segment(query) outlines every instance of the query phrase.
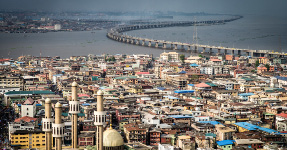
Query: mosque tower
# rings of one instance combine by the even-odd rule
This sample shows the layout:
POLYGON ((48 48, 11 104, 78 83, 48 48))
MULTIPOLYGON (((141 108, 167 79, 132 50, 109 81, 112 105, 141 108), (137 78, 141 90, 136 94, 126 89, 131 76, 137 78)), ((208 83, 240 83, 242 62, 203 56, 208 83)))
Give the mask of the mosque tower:
POLYGON ((96 142, 97 150, 103 150, 103 126, 105 125, 106 121, 106 112, 104 111, 103 104, 103 91, 101 90, 100 89, 97 93, 97 111, 94 111, 95 118, 95 122, 94 123, 97 127, 96 138, 96 142))
POLYGON ((63 124, 61 119, 62 111, 62 106, 58 101, 55 106, 55 123, 53 123, 53 137, 55 137, 56 145, 55 143, 56 150, 62 150, 62 139, 64 136, 64 122, 63 124))
POLYGON ((42 125, 42 130, 45 131, 45 149, 47 150, 51 150, 52 148, 52 124, 54 121, 54 120, 51 116, 51 101, 48 97, 45 101, 45 118, 42 118, 42 122, 43 126, 42 125))
POLYGON ((78 131, 77 133, 78 123, 77 125, 78 117, 78 113, 80 113, 79 100, 78 102, 77 95, 77 90, 78 84, 75 82, 73 82, 72 85, 72 99, 73 100, 69 101, 69 113, 73 114, 72 115, 72 120, 71 118, 72 126, 72 148, 75 149, 77 148, 77 135, 78 131))

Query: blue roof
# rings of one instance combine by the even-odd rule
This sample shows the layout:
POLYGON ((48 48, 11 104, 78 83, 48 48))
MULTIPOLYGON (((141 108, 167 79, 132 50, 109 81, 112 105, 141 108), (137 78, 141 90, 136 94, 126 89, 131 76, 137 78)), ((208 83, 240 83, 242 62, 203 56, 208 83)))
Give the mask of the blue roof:
POLYGON ((85 103, 81 105, 85 106, 89 106, 91 105, 87 103, 85 103))
POLYGON ((195 63, 189 65, 192 67, 197 67, 200 66, 195 63))
POLYGON ((269 133, 281 133, 277 131, 272 129, 262 127, 255 125, 245 122, 236 122, 238 123, 234 123, 234 124, 239 126, 248 130, 258 130, 256 129, 269 133))
POLYGON ((55 76, 62 76, 64 74, 55 74, 57 75, 52 75, 55 76))
POLYGON ((103 89, 101 90, 108 88, 107 86, 103 86, 98 89, 103 89))
POLYGON ((42 104, 36 104, 36 106, 42 106, 42 104))
POLYGON ((194 90, 176 90, 173 92, 178 93, 194 93, 194 90))
POLYGON ((232 140, 225 140, 221 141, 217 141, 216 143, 220 146, 229 145, 231 145, 236 141, 232 140))
POLYGON ((194 86, 194 84, 188 84, 188 86, 194 86))
POLYGON ((193 118, 193 116, 181 115, 170 115, 172 116, 168 116, 170 117, 178 119, 183 118, 193 118))
POLYGON ((201 123, 206 123, 214 125, 222 124, 220 122, 214 121, 198 121, 201 123))
POLYGON ((185 74, 186 72, 187 71, 183 71, 179 72, 179 74, 185 74))
POLYGON ((157 87, 158 90, 165 90, 167 88, 161 87, 157 87))
POLYGON ((18 107, 21 107, 21 104, 17 104, 18 107))
POLYGON ((241 96, 251 96, 256 94, 253 93, 244 93, 240 94, 237 95, 241 96))
POLYGON ((287 77, 275 76, 275 78, 278 78, 276 79, 287 81, 287 77))

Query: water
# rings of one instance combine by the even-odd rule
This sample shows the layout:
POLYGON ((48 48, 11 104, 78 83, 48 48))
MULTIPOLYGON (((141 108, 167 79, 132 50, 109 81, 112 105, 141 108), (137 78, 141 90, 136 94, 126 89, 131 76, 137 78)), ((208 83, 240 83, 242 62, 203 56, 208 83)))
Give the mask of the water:
MULTIPOLYGON (((106 38, 106 30, 98 30, 93 33, 87 31, 75 32, 61 32, 17 34, 0 33, 0 57, 8 57, 16 58, 22 55, 32 55, 39 56, 41 52, 42 56, 59 56, 63 58, 66 58, 70 56, 79 56, 91 54, 116 54, 120 53, 129 54, 153 54, 157 56, 164 51, 160 49, 144 47, 117 42, 106 38)), ((287 53, 287 19, 273 16, 258 16, 248 15, 241 19, 223 25, 201 26, 197 26, 198 40, 198 44, 207 44, 211 45, 241 48, 260 49, 267 49, 277 51, 281 50, 287 53)), ((127 34, 135 36, 153 38, 153 39, 193 43, 193 33, 194 27, 176 27, 139 30, 127 32, 127 34)))
MULTIPOLYGON (((257 50, 261 49, 265 49, 277 51, 281 50, 287 52, 287 21, 282 18, 275 18, 266 16, 262 17, 249 15, 241 19, 231 22, 229 22, 224 25, 197 26, 197 32, 198 44, 212 45, 215 46, 232 47, 246 49, 248 48, 257 50)), ((155 29, 143 30, 139 30, 126 33, 133 36, 146 37, 161 40, 174 41, 188 43, 193 43, 193 37, 195 28, 191 26, 192 27, 175 27, 155 29)))
POLYGON ((99 55, 104 53, 107 54, 117 54, 121 53, 128 54, 153 54, 158 55, 164 51, 160 49, 152 49, 139 46, 131 45, 118 42, 106 38, 106 30, 98 30, 93 33, 87 31, 73 32, 60 32, 38 33, 32 33, 18 34, 0 33, 0 57, 8 57, 8 55, 13 58, 16 58, 22 55, 31 55, 38 56, 42 53, 42 56, 59 56, 62 58, 67 58, 70 56, 81 56, 90 54, 94 54, 99 55))

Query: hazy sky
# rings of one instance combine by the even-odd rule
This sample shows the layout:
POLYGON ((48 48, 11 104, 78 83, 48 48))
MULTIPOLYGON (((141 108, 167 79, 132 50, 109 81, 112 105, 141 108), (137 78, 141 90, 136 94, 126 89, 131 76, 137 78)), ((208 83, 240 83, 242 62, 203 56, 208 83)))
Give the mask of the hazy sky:
POLYGON ((287 0, 0 0, 0 9, 4 9, 8 10, 11 9, 34 10, 47 10, 64 11, 68 10, 87 11, 170 11, 193 12, 221 13, 238 14, 271 14, 276 15, 287 16, 287 12, 286 8, 287 4, 287 0))

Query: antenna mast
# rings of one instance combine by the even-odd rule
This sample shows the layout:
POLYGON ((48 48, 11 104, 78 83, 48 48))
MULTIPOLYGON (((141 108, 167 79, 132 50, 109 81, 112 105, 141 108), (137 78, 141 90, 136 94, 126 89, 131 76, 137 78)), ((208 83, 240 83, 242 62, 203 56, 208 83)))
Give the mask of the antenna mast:
POLYGON ((197 25, 196 27, 197 24, 196 17, 194 17, 194 26, 193 39, 194 49, 196 53, 197 51, 197 46, 198 42, 197 33, 197 25))

